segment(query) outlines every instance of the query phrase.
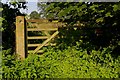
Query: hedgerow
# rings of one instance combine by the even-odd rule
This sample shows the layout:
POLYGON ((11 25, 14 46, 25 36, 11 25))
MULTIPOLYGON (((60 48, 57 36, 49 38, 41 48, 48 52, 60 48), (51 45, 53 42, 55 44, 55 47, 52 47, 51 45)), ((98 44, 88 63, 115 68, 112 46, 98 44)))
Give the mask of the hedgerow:
POLYGON ((63 50, 56 49, 52 48, 46 49, 44 50, 48 50, 43 54, 41 55, 33 54, 29 54, 29 55, 26 59, 21 61, 19 60, 15 60, 15 57, 5 53, 9 53, 10 51, 10 49, 6 51, 3 51, 3 55, 2 68, 3 71, 2 76, 4 78, 120 78, 120 56, 119 56, 116 58, 112 57, 111 53, 110 55, 112 49, 110 48, 105 48, 101 51, 98 51, 92 50, 91 54, 87 54, 87 51, 85 50, 79 50, 75 48, 77 47, 68 47, 67 49, 63 50))

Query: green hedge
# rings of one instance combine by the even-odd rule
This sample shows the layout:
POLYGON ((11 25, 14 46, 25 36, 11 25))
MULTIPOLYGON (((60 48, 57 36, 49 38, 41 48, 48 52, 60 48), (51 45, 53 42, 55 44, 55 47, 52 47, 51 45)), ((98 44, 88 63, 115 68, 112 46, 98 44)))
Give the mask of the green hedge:
POLYGON ((3 54, 2 68, 3 72, 2 77, 5 78, 120 78, 120 56, 119 56, 116 58, 112 57, 110 53, 112 49, 108 48, 104 48, 104 49, 102 52, 93 50, 92 51, 90 55, 88 55, 86 50, 82 51, 83 50, 77 50, 76 47, 68 47, 68 49, 62 50, 56 49, 56 50, 52 48, 48 49, 47 50, 43 55, 29 54, 29 56, 23 61, 16 60, 14 59, 15 57, 8 54, 10 51, 11 50, 3 51, 4 56, 3 54))

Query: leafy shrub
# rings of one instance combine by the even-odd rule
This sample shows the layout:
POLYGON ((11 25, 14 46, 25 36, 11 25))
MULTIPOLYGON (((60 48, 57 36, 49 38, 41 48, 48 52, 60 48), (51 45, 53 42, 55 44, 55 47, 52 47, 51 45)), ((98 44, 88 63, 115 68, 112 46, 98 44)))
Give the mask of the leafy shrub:
POLYGON ((15 57, 10 55, 7 55, 6 58, 3 54, 3 62, 2 66, 3 72, 3 78, 40 78, 120 78, 120 56, 118 56, 115 60, 110 54, 112 49, 110 48, 104 48, 103 52, 99 51, 92 50, 91 54, 87 54, 87 52, 85 49, 84 51, 76 49, 76 47, 67 47, 69 48, 62 51, 58 49, 49 48, 43 55, 29 54, 29 55, 26 59, 22 61, 18 60, 15 60, 15 57))

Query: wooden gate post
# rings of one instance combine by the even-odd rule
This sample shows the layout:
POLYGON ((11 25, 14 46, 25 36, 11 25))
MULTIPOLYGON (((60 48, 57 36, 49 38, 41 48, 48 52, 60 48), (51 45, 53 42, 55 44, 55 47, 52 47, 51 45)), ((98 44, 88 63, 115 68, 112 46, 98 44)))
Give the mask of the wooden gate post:
POLYGON ((16 52, 18 59, 24 59, 26 57, 27 51, 27 39, 26 41, 27 37, 27 33, 26 35, 27 31, 26 28, 27 30, 24 16, 17 16, 16 19, 16 52))

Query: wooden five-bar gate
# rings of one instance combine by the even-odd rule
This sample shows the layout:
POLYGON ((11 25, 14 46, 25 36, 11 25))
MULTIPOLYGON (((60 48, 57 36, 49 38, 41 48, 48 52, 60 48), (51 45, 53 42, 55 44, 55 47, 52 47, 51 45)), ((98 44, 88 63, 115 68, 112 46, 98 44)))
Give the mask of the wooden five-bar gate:
POLYGON ((56 21, 52 21, 45 19, 30 19, 26 20, 24 16, 17 16, 16 19, 16 54, 20 57, 18 58, 24 59, 27 55, 27 53, 39 53, 43 52, 42 49, 43 46, 52 45, 56 45, 54 44, 48 43, 59 33, 58 31, 58 27, 60 27, 64 25, 63 23, 56 21), (43 33, 46 35, 36 36, 29 36, 28 33, 31 32, 36 32, 38 31, 43 33), (41 40, 39 39, 43 40, 43 42, 38 44, 37 42, 36 44, 34 43, 35 44, 28 43, 28 40, 35 40, 33 39, 37 39, 41 40), (32 50, 29 50, 29 47, 33 47, 36 49, 32 50), (52 32, 52 34, 49 33, 52 32))
MULTIPOLYGON (((59 32, 58 29, 62 28, 61 27, 65 28, 64 27, 66 28, 66 24, 61 22, 59 22, 56 20, 51 20, 53 21, 46 19, 28 19, 26 20, 24 16, 17 16, 16 19, 16 53, 19 57, 18 58, 24 59, 27 55, 29 53, 34 53, 32 54, 38 53, 42 53, 40 52, 44 53, 43 52, 42 48, 45 46, 52 45, 50 46, 54 45, 53 46, 56 44, 51 43, 52 39, 53 39, 57 36, 59 32), (33 36, 27 34, 31 32, 36 32, 36 34, 39 34, 40 32, 45 35, 36 35, 38 36, 33 35, 33 36), (38 43, 32 43, 28 40, 31 40, 36 41, 33 39, 37 39, 38 41, 38 43), (41 41, 42 39, 42 43, 41 41)), ((75 30, 79 28, 82 29, 80 28, 85 26, 83 25, 79 22, 73 25, 75 30)), ((95 29, 95 33, 98 37, 98 33, 100 35, 104 33, 101 32, 102 30, 98 28, 89 28, 91 29, 95 29)))

